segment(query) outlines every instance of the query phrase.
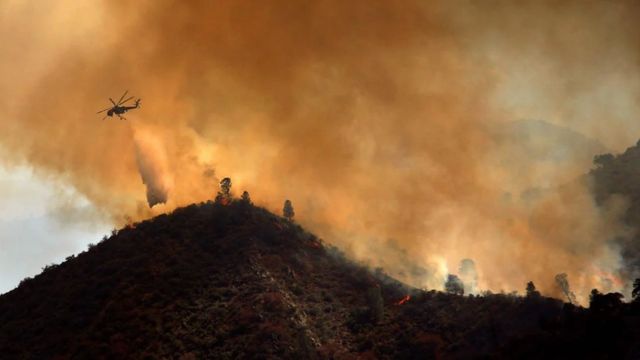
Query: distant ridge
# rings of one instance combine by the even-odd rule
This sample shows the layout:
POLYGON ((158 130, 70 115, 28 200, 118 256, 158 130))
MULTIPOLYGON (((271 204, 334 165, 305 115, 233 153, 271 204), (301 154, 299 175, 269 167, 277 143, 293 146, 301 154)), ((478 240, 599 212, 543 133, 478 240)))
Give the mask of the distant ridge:
MULTIPOLYGON (((628 148, 621 154, 601 154, 594 159, 594 167, 589 173, 597 203, 602 204, 615 195, 622 196, 628 203, 628 208, 625 214, 625 222, 635 229, 640 229, 640 141, 635 145, 628 148)), ((623 257, 625 261, 628 278, 640 278, 640 232, 636 231, 635 236, 626 239, 616 239, 621 247, 623 257)))

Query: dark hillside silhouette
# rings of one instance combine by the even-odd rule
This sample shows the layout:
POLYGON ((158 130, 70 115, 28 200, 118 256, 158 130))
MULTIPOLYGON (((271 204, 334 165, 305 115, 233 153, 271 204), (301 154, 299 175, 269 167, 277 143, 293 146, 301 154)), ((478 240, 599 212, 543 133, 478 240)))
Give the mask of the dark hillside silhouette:
POLYGON ((379 269, 372 271, 348 261, 337 249, 325 246, 321 241, 298 225, 241 200, 192 205, 122 229, 89 250, 58 265, 50 266, 39 275, 0 297, 0 358, 5 359, 207 358, 364 359, 496 358, 501 359, 633 358, 639 354, 638 305, 604 301, 606 311, 592 311, 540 296, 518 297, 511 295, 462 296, 410 288, 391 278, 379 269))

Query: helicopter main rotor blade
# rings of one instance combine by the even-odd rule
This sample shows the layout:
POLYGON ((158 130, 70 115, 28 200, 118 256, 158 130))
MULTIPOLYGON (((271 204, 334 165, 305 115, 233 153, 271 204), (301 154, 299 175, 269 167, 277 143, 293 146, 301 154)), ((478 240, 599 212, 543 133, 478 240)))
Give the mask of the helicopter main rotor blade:
POLYGON ((120 99, 116 106, 121 104, 122 103, 122 99, 124 99, 124 98, 128 92, 128 91, 127 89, 120 99))
POLYGON ((108 110, 112 109, 112 107, 108 108, 107 108, 96 113, 98 114, 108 110))
POLYGON ((109 99, 112 103, 114 106, 118 106, 117 105, 110 97, 109 99))
POLYGON ((117 105, 123 105, 130 100, 134 98, 134 96, 132 96, 123 101, 122 101, 117 105))

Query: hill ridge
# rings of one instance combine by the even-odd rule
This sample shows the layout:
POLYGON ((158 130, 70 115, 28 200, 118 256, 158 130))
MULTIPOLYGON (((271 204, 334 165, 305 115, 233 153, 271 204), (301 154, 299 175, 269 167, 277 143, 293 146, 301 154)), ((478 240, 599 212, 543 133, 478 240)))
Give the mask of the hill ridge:
POLYGON ((640 350, 633 340, 639 338, 637 328, 631 325, 639 312, 636 306, 626 305, 594 317, 590 311, 544 297, 521 298, 503 294, 480 296, 462 296, 410 288, 385 274, 348 261, 339 250, 327 245, 297 224, 235 199, 228 205, 209 202, 177 209, 171 213, 125 227, 84 253, 55 266, 0 297, 0 357, 25 359, 48 358, 67 359, 146 358, 323 358, 353 359, 362 358, 508 358, 512 355, 522 358, 538 358, 551 348, 560 357, 584 354, 594 355, 627 354, 640 350), (598 326, 585 326, 594 320, 598 326))

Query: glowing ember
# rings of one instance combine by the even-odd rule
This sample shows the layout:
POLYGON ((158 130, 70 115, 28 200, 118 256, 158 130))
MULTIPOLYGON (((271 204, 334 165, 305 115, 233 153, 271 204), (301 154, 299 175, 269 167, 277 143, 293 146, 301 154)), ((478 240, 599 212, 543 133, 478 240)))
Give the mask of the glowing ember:
POLYGON ((402 305, 409 301, 411 298, 411 296, 410 295, 406 295, 401 299, 393 304, 398 305, 402 305))
POLYGON ((322 247, 320 243, 316 241, 312 241, 309 243, 309 247, 310 246, 314 248, 319 249, 322 247))

